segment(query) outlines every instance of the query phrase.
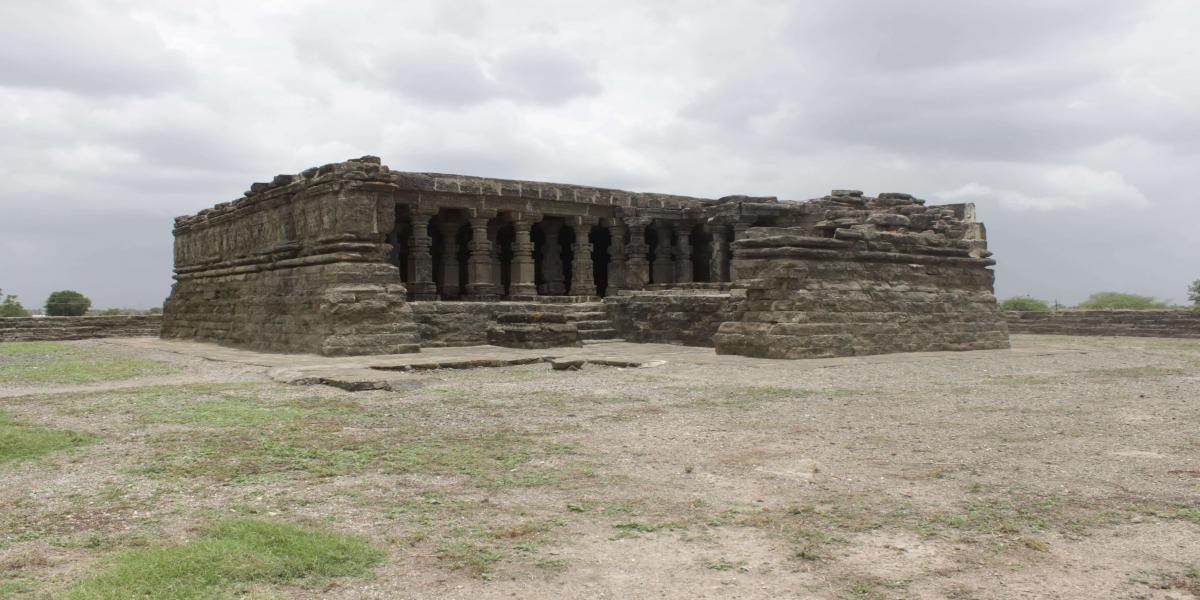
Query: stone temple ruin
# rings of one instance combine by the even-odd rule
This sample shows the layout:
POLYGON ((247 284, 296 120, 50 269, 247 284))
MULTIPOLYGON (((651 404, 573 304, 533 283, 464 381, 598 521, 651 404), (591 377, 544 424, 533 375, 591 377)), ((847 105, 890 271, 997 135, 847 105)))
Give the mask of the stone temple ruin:
POLYGON ((391 170, 369 156, 253 184, 245 197, 175 220, 175 283, 165 306, 163 337, 210 341, 267 351, 351 355, 417 352, 421 347, 488 344, 515 347, 552 347, 605 339, 710 346, 720 353, 772 358, 808 358, 913 351, 1007 348, 1008 331, 994 299, 992 264, 983 225, 975 221, 973 204, 930 206, 908 194, 886 193, 873 198, 849 189, 804 202, 742 196, 707 199, 566 185, 391 170))

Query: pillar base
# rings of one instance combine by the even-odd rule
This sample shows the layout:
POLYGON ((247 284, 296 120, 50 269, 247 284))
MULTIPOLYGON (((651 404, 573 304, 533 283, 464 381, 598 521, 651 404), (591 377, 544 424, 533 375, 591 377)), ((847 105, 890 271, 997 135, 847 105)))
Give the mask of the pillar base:
POLYGON ((465 299, 472 301, 498 301, 501 295, 499 287, 493 284, 468 284, 465 299))
POLYGON ((566 293, 566 288, 563 282, 554 282, 550 283, 546 283, 541 286, 538 291, 540 295, 548 296, 565 295, 566 293))
POLYGON ((509 297, 536 297, 538 293, 537 287, 533 284, 518 284, 514 283, 509 285, 509 297))
POLYGON ((427 301, 439 299, 436 286, 433 282, 407 282, 408 296, 409 300, 416 301, 427 301))

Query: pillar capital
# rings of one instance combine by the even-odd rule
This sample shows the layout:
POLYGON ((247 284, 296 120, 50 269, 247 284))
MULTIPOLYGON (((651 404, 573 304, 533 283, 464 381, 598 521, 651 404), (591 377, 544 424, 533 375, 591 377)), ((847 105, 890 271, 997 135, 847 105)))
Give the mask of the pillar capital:
POLYGON ((629 227, 632 230, 642 230, 649 225, 654 221, 650 217, 638 216, 629 216, 622 219, 625 225, 629 227))
POLYGON ((439 212, 437 207, 419 204, 413 205, 409 204, 407 207, 409 214, 415 223, 419 220, 427 222, 439 212))
POLYGON ((514 225, 521 224, 531 225, 543 220, 543 214, 536 211, 522 211, 512 213, 512 222, 514 225))

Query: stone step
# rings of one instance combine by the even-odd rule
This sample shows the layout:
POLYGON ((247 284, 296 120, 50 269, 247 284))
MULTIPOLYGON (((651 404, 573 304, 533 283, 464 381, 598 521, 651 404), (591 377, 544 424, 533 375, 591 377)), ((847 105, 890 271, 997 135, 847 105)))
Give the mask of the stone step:
POLYGON ((584 345, 591 345, 611 343, 617 343, 627 341, 623 338, 612 338, 610 339, 585 339, 581 340, 584 345))
POLYGON ((588 304, 602 304, 601 298, 597 296, 551 296, 539 295, 537 296, 512 296, 509 300, 524 302, 533 302, 549 304, 567 304, 571 305, 588 304))
POLYGON ((593 330, 580 330, 579 333, 581 340, 608 340, 615 339, 619 336, 619 332, 614 329, 595 329, 593 330))
POLYGON ((590 311, 584 312, 568 312, 564 314, 569 321, 581 322, 582 321, 607 320, 607 313, 603 311, 590 311))
POLYGON ((573 321, 579 332, 609 329, 613 328, 612 322, 606 319, 599 319, 597 320, 587 320, 573 321))

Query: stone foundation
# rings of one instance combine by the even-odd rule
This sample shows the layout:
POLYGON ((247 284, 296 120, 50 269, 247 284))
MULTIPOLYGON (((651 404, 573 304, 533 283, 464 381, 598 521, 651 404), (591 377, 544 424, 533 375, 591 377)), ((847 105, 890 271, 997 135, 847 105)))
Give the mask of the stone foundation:
POLYGON ((1200 310, 1122 310, 1102 311, 1069 310, 1054 312, 1025 312, 1009 311, 1004 313, 1011 333, 1024 334, 1086 336, 1119 336, 1185 338, 1200 338, 1200 310))
POLYGON ((736 319, 722 324, 715 337, 717 353, 771 358, 810 358, 924 351, 1008 348, 1008 331, 993 294, 992 261, 978 234, 972 235, 954 209, 927 210, 919 201, 900 194, 878 198, 861 198, 830 214, 814 228, 753 228, 732 245, 738 257, 733 268, 746 277, 746 298, 736 319), (967 233, 957 239, 937 234, 956 227, 967 233), (809 234, 814 231, 825 233, 819 237, 809 234))
POLYGON ((139 315, 135 316, 111 316, 0 318, 0 342, 23 341, 48 341, 116 337, 155 337, 159 335, 162 325, 162 317, 158 315, 139 315))
POLYGON ((165 306, 162 337, 205 340, 268 351, 345 355, 413 352, 420 347, 496 343, 527 346, 620 339, 712 346, 721 352, 774 357, 806 357, 919 350, 993 348, 1008 344, 1003 320, 997 316, 984 229, 970 204, 931 206, 907 194, 892 193, 869 197, 850 189, 807 201, 780 201, 773 197, 728 196, 713 199, 556 184, 389 170, 377 157, 367 156, 254 183, 242 198, 175 220, 175 284, 165 306), (565 314, 565 322, 523 321, 532 313, 565 314))
POLYGON ((497 323, 488 329, 487 338, 489 344, 512 348, 546 348, 582 345, 577 324, 569 323, 565 314, 549 312, 510 312, 498 314, 497 323))
POLYGON ((713 347, 715 335, 722 323, 734 319, 744 296, 744 290, 721 291, 681 289, 639 292, 624 292, 619 296, 604 300, 610 318, 619 335, 628 341, 644 343, 668 343, 692 346, 713 347))
POLYGON ((386 266, 366 263, 334 263, 183 280, 176 284, 165 306, 165 321, 161 337, 192 339, 230 344, 258 350, 336 355, 359 354, 386 354, 418 351, 417 330, 405 299, 405 288, 397 283, 372 283, 392 280, 386 266))

